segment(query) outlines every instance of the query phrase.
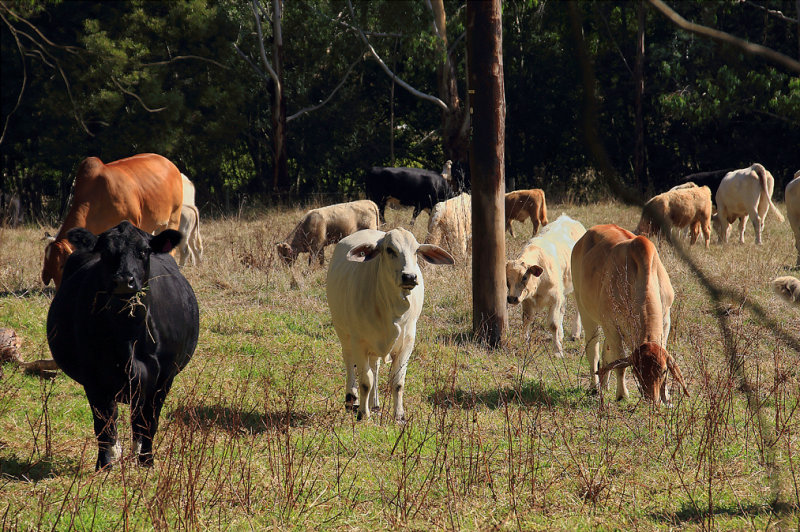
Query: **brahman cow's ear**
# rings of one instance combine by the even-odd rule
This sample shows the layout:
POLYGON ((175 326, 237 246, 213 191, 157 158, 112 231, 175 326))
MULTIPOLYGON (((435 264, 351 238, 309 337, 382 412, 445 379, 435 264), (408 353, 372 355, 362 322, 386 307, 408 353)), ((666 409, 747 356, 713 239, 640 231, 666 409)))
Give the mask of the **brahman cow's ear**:
POLYGON ((150 248, 156 253, 167 253, 171 251, 181 242, 183 235, 179 231, 171 229, 167 229, 155 236, 150 241, 150 248))
POLYGON ((378 248, 373 244, 367 243, 358 246, 350 250, 347 254, 347 260, 355 262, 363 262, 371 260, 379 255, 378 248))
POLYGON ((614 369, 625 368, 633 364, 630 355, 616 360, 599 369, 596 373, 601 379, 605 376, 604 375, 614 369))
POLYGON ((454 264, 454 258, 446 251, 438 246, 430 244, 422 244, 418 247, 417 252, 423 259, 432 264, 454 264))
POLYGON ((528 266, 527 273, 532 275, 536 277, 538 277, 543 273, 543 269, 541 266, 537 265, 533 265, 529 267, 528 266))
POLYGON ((680 370, 671 355, 667 354, 667 366, 669 370, 673 377, 678 381, 687 397, 690 395, 687 387, 684 381, 680 370))
POLYGON ((67 232, 67 239, 74 247, 76 251, 87 251, 93 249, 97 241, 97 236, 81 226, 80 228, 73 228, 67 232))

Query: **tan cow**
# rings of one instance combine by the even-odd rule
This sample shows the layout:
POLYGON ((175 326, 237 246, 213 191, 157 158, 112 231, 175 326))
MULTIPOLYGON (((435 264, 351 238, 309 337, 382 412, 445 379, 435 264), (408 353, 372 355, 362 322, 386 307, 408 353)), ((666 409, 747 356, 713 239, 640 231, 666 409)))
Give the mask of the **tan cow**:
MULTIPOLYGON (((563 357, 563 320, 567 297, 573 290, 573 286, 570 259, 572 249, 576 242, 586 231, 582 224, 562 213, 558 219, 543 229, 539 235, 529 241, 519 257, 506 263, 506 272, 508 292, 507 300, 510 305, 523 304, 523 328, 527 338, 535 310, 548 306, 549 310, 547 326, 552 333, 558 357, 563 357)), ((576 340, 580 336, 581 324, 580 315, 576 313, 572 328, 572 338, 576 340)))
POLYGON ((506 231, 509 231, 512 237, 514 236, 512 221, 525 222, 529 217, 533 225, 533 231, 532 236, 535 236, 539 229, 540 225, 547 225, 548 222, 545 195, 544 191, 540 189, 531 189, 529 190, 521 190, 510 192, 505 195, 505 211, 506 231))
POLYGON ((790 276, 784 276, 776 278, 772 281, 772 285, 775 292, 777 294, 787 301, 795 304, 800 305, 800 279, 790 276))
POLYGON ((148 152, 105 164, 99 158, 89 157, 80 164, 74 184, 73 199, 65 219, 54 240, 46 246, 41 279, 46 286, 52 279, 58 289, 60 285, 64 265, 73 248, 66 238, 67 231, 76 227, 82 227, 95 234, 99 234, 126 220, 148 233, 156 233, 168 229, 179 229, 183 191, 181 174, 177 167, 165 157, 148 152))
POLYGON ((195 205, 182 204, 180 224, 179 230, 183 234, 183 238, 177 249, 177 256, 180 267, 184 267, 188 258, 193 265, 202 263, 203 247, 200 229, 199 211, 195 205))
POLYGON ((738 217, 739 221, 740 243, 744 243, 744 234, 746 223, 749 216, 754 227, 756 244, 762 244, 762 230, 768 211, 772 209, 779 221, 783 222, 784 218, 771 199, 774 187, 774 177, 761 164, 755 163, 749 167, 732 171, 725 175, 718 188, 715 196, 718 212, 711 218, 715 229, 718 234, 720 243, 727 243, 731 225, 738 217))
POLYGON ((798 254, 797 259, 797 266, 800 267, 800 170, 794 174, 794 178, 788 183, 785 189, 785 200, 787 211, 787 216, 792 230, 794 234, 795 246, 798 254))
POLYGON ((471 222, 471 196, 466 192, 456 197, 436 204, 431 213, 428 225, 428 233, 424 243, 441 246, 452 254, 456 253, 465 257, 471 248, 472 227, 471 222))
POLYGON ((324 265, 324 247, 330 244, 337 243, 343 238, 361 229, 377 229, 379 212, 376 204, 368 199, 351 202, 336 204, 316 209, 309 210, 298 224, 286 238, 284 242, 277 244, 277 250, 280 256, 287 265, 292 265, 300 253, 305 252, 309 253, 309 266, 315 256, 318 257, 320 265, 324 265))
POLYGON ((195 187, 194 185, 185 174, 182 173, 181 175, 183 186, 183 199, 182 204, 185 205, 196 206, 195 197, 195 187))
POLYGON ((694 186, 682 186, 682 188, 675 188, 652 198, 644 205, 640 221, 635 233, 647 236, 660 234, 660 225, 659 220, 675 228, 680 229, 687 227, 690 229, 691 238, 690 245, 695 244, 702 229, 707 249, 710 245, 712 208, 711 191, 707 186, 700 187, 694 186))
POLYGON ((625 368, 633 365, 633 372, 644 396, 656 403, 670 401, 665 378, 668 370, 688 394, 681 373, 672 357, 665 348, 670 329, 670 308, 674 299, 674 292, 667 273, 652 242, 643 236, 637 236, 615 224, 593 226, 574 246, 571 261, 575 299, 585 330, 587 359, 593 383, 592 390, 599 390, 607 384, 608 371, 615 368, 617 376, 616 398, 620 400, 629 396, 625 381, 625 368), (599 333, 601 326, 605 335, 603 350, 604 367, 600 368, 599 333), (623 357, 623 347, 632 354, 623 357))

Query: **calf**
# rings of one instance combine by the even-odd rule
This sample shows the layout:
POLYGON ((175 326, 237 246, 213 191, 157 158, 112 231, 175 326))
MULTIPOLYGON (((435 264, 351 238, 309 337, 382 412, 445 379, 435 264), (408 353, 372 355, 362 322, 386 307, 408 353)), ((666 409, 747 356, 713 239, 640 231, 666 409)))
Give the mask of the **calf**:
POLYGON ((800 305, 800 279, 790 276, 784 276, 776 278, 772 282, 773 288, 776 293, 788 302, 800 305))
POLYGON ((667 273, 652 242, 643 236, 636 236, 615 224, 593 226, 574 246, 571 259, 575 297, 585 331, 587 358, 595 392, 606 384, 608 371, 615 368, 617 376, 616 398, 620 400, 629 396, 625 381, 625 369, 630 365, 644 396, 656 403, 670 401, 665 379, 668 370, 688 394, 679 369, 665 347, 670 328, 670 308, 674 299, 674 292, 667 273), (605 335, 603 350, 604 367, 599 369, 599 331, 601 326, 605 335), (622 358, 623 347, 632 353, 622 358))
POLYGON ((712 216, 712 222, 718 234, 720 243, 727 243, 731 225, 738 217, 739 221, 740 243, 744 243, 745 224, 750 216, 755 232, 755 244, 762 244, 762 229, 768 210, 772 209, 779 221, 783 222, 784 218, 772 202, 771 198, 774 187, 774 178, 761 164, 755 163, 751 167, 730 172, 722 180, 716 193, 717 213, 712 216))
POLYGON ((430 211, 439 202, 444 201, 454 196, 453 189, 441 174, 433 171, 415 168, 399 168, 373 167, 366 173, 365 184, 367 197, 378 205, 381 223, 386 223, 384 214, 387 201, 392 198, 402 205, 414 207, 411 222, 412 227, 416 218, 422 210, 430 211))
POLYGON ((285 242, 277 244, 277 251, 287 265, 292 265, 302 251, 309 253, 308 263, 311 264, 314 257, 318 257, 320 265, 324 265, 324 247, 337 242, 343 238, 361 229, 377 229, 378 223, 378 206, 370 200, 360 200, 352 202, 337 204, 308 211, 299 223, 287 237, 285 242))
POLYGON ((434 208, 429 219, 428 228, 428 234, 425 240, 426 244, 441 245, 451 253, 459 253, 465 258, 471 246, 472 227, 471 222, 471 196, 466 192, 458 196, 437 204, 434 208))
MULTIPOLYGON (((566 298, 573 290, 570 256, 575 243, 586 231, 581 223, 563 214, 556 221, 544 228, 538 236, 529 241, 519 257, 506 263, 506 273, 508 292, 507 300, 509 304, 516 305, 522 302, 523 308, 523 328, 527 338, 534 311, 539 308, 549 306, 548 326, 553 335, 558 357, 563 357, 563 329, 562 324, 566 306, 566 298)), ((580 314, 576 313, 572 329, 573 340, 579 337, 581 328, 580 314)))
POLYGON ((505 215, 506 231, 509 231, 512 237, 514 236, 513 226, 511 222, 514 220, 522 222, 530 218, 533 225, 533 237, 538 232, 540 225, 547 225, 548 221, 546 204, 544 191, 540 189, 531 189, 529 190, 521 190, 510 192, 505 195, 505 215))
POLYGON ((424 286, 422 273, 417 262, 417 255, 433 264, 454 264, 452 256, 438 246, 418 243, 413 234, 400 227, 386 233, 374 230, 361 230, 347 237, 337 244, 327 273, 327 298, 334 328, 340 340, 347 378, 345 402, 352 408, 358 392, 358 419, 369 418, 371 409, 379 409, 378 388, 378 373, 381 360, 391 363, 390 379, 394 405, 394 418, 399 421, 404 420, 403 393, 407 365, 415 343, 416 325, 424 300, 424 286), (356 392, 356 368, 360 378, 360 386, 356 392))
POLYGON ((797 267, 800 267, 800 170, 794 174, 794 178, 787 185, 785 189, 785 200, 790 227, 794 233, 795 245, 797 252, 797 267))
POLYGON ((183 204, 181 212, 181 216, 179 229, 184 237, 177 249, 177 254, 180 266, 184 267, 188 258, 193 265, 202 263, 203 247, 199 224, 200 226, 199 212, 195 205, 188 204, 183 204))
POLYGON ((667 224, 679 229, 689 227, 691 234, 691 246, 697 241, 699 235, 702 229, 707 249, 709 247, 711 235, 711 221, 712 211, 711 190, 707 187, 686 186, 675 188, 652 198, 644 205, 640 221, 635 233, 647 236, 659 234, 661 230, 661 223, 667 224))
POLYGON ((181 274, 175 261, 167 253, 179 243, 182 235, 176 230, 167 230, 154 237, 125 221, 97 236, 82 228, 72 229, 67 236, 75 251, 67 261, 61 286, 54 297, 47 316, 47 339, 54 360, 65 373, 84 387, 92 412, 99 448, 96 469, 110 467, 120 454, 116 428, 117 401, 130 403, 133 440, 140 464, 152 465, 152 446, 162 406, 175 376, 189 361, 196 347, 199 328, 198 306, 192 288, 181 274))

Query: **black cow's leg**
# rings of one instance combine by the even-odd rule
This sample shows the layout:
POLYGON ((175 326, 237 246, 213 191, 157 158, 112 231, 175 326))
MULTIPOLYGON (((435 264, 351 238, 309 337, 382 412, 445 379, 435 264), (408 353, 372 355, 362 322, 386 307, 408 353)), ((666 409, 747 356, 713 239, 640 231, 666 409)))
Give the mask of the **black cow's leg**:
POLYGON ((417 217, 420 213, 422 209, 419 205, 418 205, 414 207, 414 210, 412 214, 412 218, 410 224, 411 227, 413 227, 416 219, 417 217))
POLYGON ((172 383, 171 378, 162 388, 146 396, 139 396, 142 398, 136 401, 136 407, 132 406, 132 423, 134 440, 138 448, 138 459, 141 465, 153 466, 153 439, 158 427, 160 414, 162 407, 172 383))
POLYGON ((116 419, 118 414, 116 402, 112 396, 87 391, 87 397, 92 410, 95 434, 98 441, 98 456, 95 469, 98 470, 112 467, 113 463, 119 458, 121 454, 119 445, 117 441, 116 419))
POLYGON ((385 215, 385 209, 387 201, 387 197, 386 199, 385 197, 380 200, 378 205, 379 209, 380 221, 382 224, 386 224, 385 215))

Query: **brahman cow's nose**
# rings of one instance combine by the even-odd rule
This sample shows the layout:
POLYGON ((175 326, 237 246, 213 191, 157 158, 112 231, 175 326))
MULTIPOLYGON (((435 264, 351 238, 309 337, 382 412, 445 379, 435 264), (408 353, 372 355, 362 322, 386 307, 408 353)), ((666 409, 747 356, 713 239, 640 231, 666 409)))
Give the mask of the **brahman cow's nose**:
POLYGON ((416 285, 418 284, 417 279, 417 275, 413 273, 403 273, 401 277, 402 284, 405 285, 416 285))
POLYGON ((519 302, 519 298, 514 296, 509 295, 508 297, 507 295, 507 302, 510 304, 518 304, 519 302))

